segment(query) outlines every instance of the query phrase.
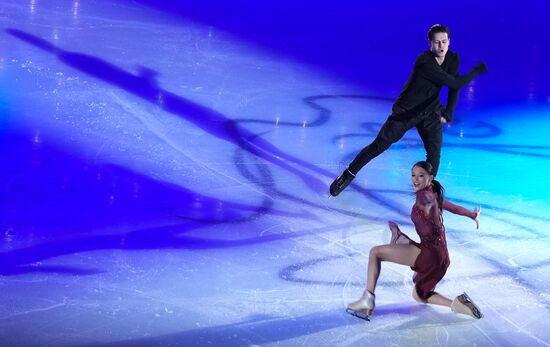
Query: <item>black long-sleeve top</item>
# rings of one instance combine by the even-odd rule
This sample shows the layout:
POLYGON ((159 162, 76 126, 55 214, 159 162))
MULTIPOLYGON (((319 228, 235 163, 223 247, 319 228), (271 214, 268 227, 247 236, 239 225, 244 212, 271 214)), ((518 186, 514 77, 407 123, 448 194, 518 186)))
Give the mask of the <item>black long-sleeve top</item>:
POLYGON ((465 75, 459 76, 459 57, 457 53, 449 50, 446 54, 444 61, 441 65, 438 64, 433 53, 429 51, 425 51, 417 57, 413 70, 409 78, 394 105, 393 110, 393 114, 411 117, 420 113, 427 113, 432 112, 441 107, 440 98, 440 93, 442 86, 447 86, 449 89, 446 108, 443 117, 449 122, 452 120, 453 114, 458 98, 459 89, 466 85, 478 74, 484 70, 478 66, 465 75))

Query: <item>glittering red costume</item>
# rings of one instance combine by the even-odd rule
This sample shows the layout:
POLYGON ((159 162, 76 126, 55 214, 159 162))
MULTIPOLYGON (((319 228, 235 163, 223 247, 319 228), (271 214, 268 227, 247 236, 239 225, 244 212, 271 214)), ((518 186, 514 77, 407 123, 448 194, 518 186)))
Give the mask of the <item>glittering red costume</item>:
MULTIPOLYGON (((419 297, 425 300, 433 295, 436 284, 443 278, 450 263, 442 217, 437 200, 436 194, 429 187, 416 193, 416 200, 411 212, 411 217, 420 238, 420 243, 416 242, 400 231, 397 226, 391 228, 392 232, 391 244, 402 243, 407 243, 412 244, 419 248, 420 252, 414 264, 411 268, 415 273, 413 279, 419 297)), ((444 199, 443 208, 452 213, 470 217, 474 220, 477 214, 444 199)))

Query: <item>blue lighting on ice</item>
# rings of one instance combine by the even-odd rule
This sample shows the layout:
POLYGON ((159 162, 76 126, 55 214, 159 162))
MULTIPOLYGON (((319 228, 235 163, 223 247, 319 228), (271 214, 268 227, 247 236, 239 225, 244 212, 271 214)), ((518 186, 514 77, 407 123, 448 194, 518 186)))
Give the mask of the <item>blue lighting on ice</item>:
POLYGON ((56 345, 290 346, 377 345, 487 345, 548 346, 550 312, 549 257, 550 161, 550 77, 549 6, 544 0, 495 5, 478 1, 448 2, 394 2, 234 1, 73 0, 27 1, 3 0, 0 13, 0 281, 0 339, 9 346, 56 345), (437 290, 454 297, 466 290, 486 315, 481 321, 451 313, 447 308, 418 304, 411 298, 412 273, 409 267, 383 263, 374 315, 368 323, 348 315, 344 308, 364 290, 369 248, 389 242, 388 221, 395 221, 410 235, 416 235, 409 215, 414 201, 409 167, 426 156, 423 144, 414 128, 361 171, 350 187, 336 198, 328 198, 328 185, 378 133, 410 73, 417 55, 428 49, 427 28, 438 22, 451 28, 450 49, 460 54, 461 73, 484 61, 489 70, 461 90, 453 122, 444 128, 439 179, 445 187, 448 199, 471 209, 481 206, 479 231, 471 220, 444 213, 451 264, 437 290))

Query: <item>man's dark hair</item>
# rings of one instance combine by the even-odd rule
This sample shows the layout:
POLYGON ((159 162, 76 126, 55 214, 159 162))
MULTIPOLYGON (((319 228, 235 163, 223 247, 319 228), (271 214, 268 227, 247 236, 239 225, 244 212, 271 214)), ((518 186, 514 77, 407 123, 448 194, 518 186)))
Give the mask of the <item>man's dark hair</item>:
POLYGON ((449 28, 444 25, 440 24, 435 24, 429 29, 428 33, 428 37, 430 41, 432 41, 435 34, 438 33, 447 33, 447 35, 450 39, 450 32, 449 28))

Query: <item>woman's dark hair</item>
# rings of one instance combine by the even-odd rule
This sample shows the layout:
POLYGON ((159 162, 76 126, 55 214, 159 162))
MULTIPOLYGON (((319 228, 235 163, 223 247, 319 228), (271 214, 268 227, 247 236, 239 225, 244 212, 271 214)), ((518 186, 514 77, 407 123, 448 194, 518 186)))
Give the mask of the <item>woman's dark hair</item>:
MULTIPOLYGON (((443 186, 437 180, 433 179, 432 184, 432 191, 436 194, 439 207, 441 211, 443 210, 443 206, 445 191, 443 186)), ((433 176, 433 169, 432 165, 428 162, 424 161, 419 161, 413 165, 413 167, 417 166, 420 167, 433 176)))
POLYGON ((444 25, 440 24, 436 24, 429 28, 428 35, 429 41, 432 41, 436 33, 447 33, 447 35, 450 39, 450 32, 449 28, 444 25))

